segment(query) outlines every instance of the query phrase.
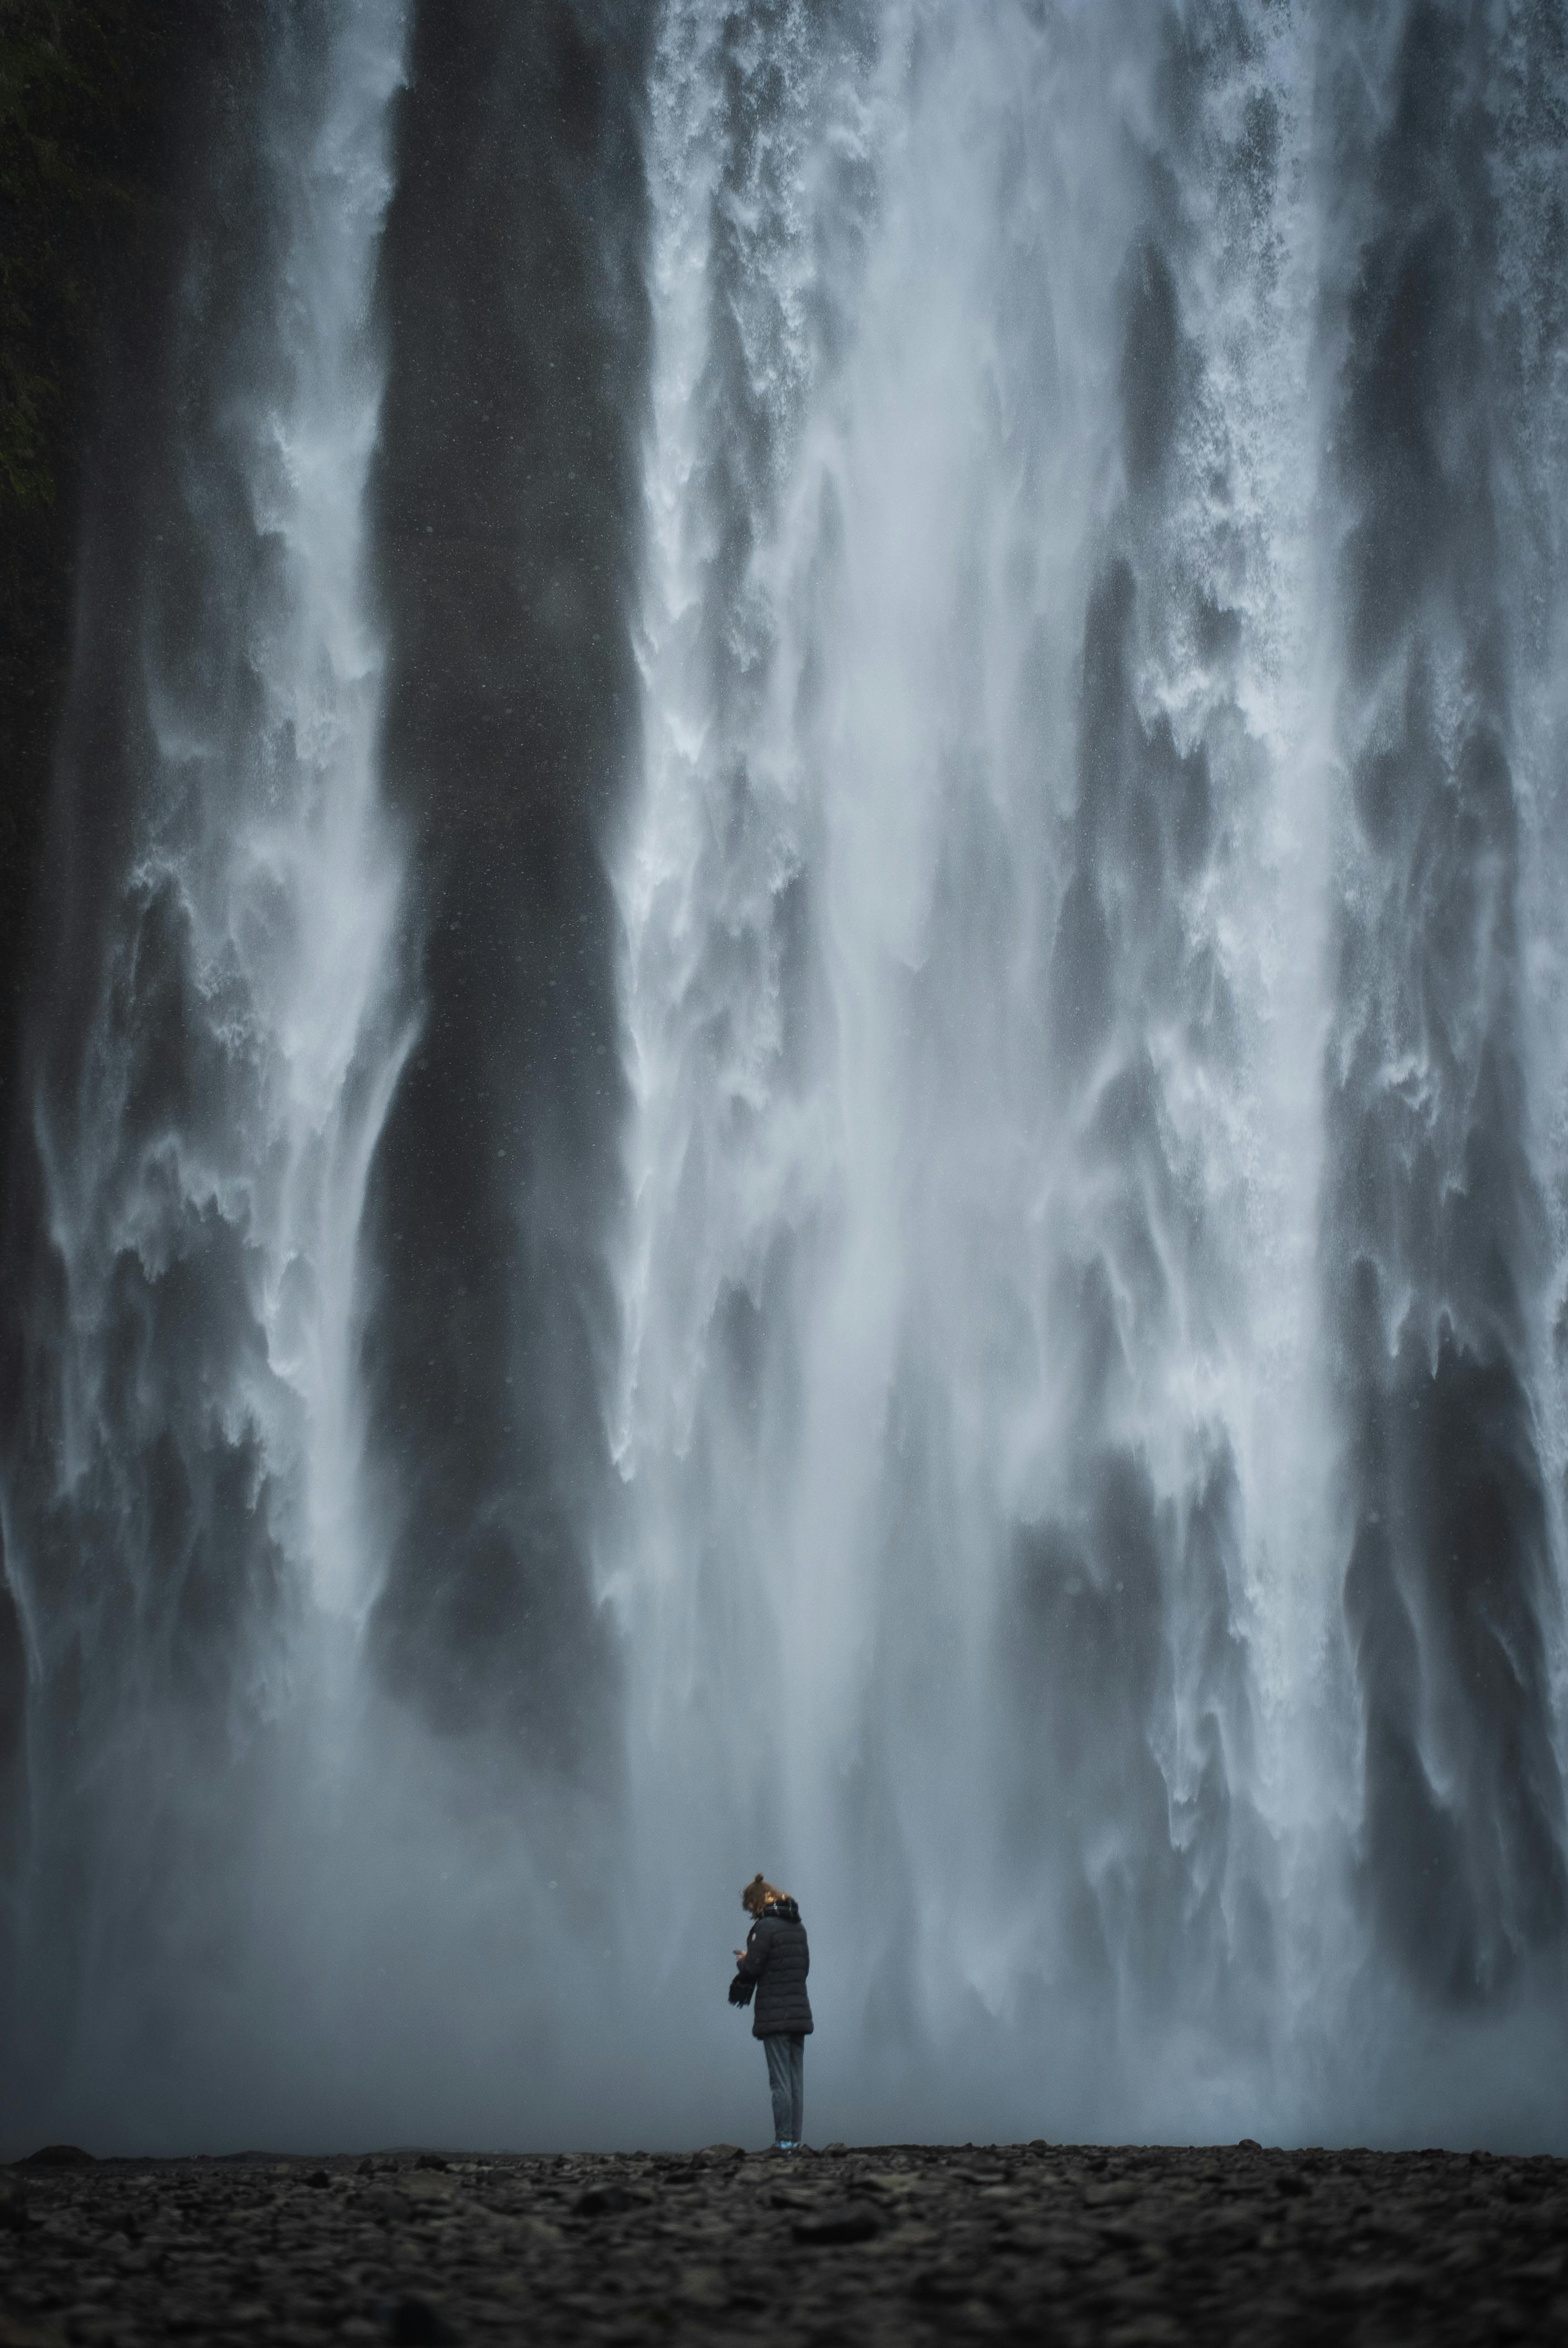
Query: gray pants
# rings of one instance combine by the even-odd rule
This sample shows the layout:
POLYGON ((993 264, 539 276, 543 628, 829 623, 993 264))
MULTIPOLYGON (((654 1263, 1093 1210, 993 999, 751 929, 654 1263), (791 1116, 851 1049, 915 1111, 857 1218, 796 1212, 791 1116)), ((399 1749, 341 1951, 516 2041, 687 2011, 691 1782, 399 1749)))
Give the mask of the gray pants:
POLYGON ((775 2142, 798 2144, 802 2141, 804 2036, 800 2034, 770 2034, 764 2039, 771 2091, 775 2142))

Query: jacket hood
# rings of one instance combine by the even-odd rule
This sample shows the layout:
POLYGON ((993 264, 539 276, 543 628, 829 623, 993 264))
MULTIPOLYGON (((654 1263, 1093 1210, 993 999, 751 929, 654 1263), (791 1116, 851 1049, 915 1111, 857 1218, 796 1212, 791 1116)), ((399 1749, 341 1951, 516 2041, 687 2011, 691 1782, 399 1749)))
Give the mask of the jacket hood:
POLYGON ((798 1907, 794 1898, 786 1896, 776 1900, 767 1902, 763 1910, 763 1915, 794 1922, 800 1921, 798 1907))

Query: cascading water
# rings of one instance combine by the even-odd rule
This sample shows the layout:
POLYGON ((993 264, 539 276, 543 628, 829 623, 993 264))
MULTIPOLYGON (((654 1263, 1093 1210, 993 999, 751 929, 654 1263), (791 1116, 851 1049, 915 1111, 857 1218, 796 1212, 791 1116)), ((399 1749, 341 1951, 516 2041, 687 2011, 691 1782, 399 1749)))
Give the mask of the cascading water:
POLYGON ((58 2132, 662 2141, 745 2130, 759 2084, 720 1996, 737 1884, 760 1864, 800 1896, 816 1952, 811 2133, 1374 2136, 1563 2141, 1565 1108, 1562 971, 1568 55, 1550 8, 889 0, 580 0, 507 23, 463 0, 395 9, 259 19, 253 83, 203 128, 211 219, 191 243, 117 580, 138 625, 120 653, 88 594, 64 758, 68 982, 39 995, 25 1403, 6 1453, 5 1560, 27 1646, 26 1793, 13 1870, 12 2014, 49 2006, 27 2076, 27 2115, 58 2132), (87 854, 85 809, 106 742, 114 831, 87 854))
MULTIPOLYGON (((641 1112, 627 1459, 636 1505, 630 1641, 651 1711, 633 1784, 662 1786, 670 1755, 719 1888, 753 1842, 788 1853, 784 1869, 825 1891, 864 1999, 873 2070, 900 2066, 912 2036, 966 2075, 1043 2060, 1036 2013, 1054 2004, 1042 2076, 1091 2107, 1109 2039, 1154 2034, 1167 2055, 1147 2119, 1174 2127, 1196 2097, 1184 2044, 1224 2013, 1238 2052, 1266 2035, 1278 1865, 1258 1805, 1279 1771, 1248 1656, 1269 1631, 1301 1526, 1248 1539, 1252 1490, 1301 1517, 1311 1189, 1286 1154, 1308 1119, 1317 1004, 1291 982, 1290 958, 1311 962, 1315 857, 1292 642, 1302 633, 1301 520, 1273 479, 1280 434, 1310 432, 1291 149, 1300 128, 1270 91, 1299 82, 1298 38, 1184 62, 1158 15, 1113 29, 1094 14, 1051 28, 951 14, 842 26, 843 54, 796 9, 760 21, 700 9, 667 20, 668 78, 655 73, 656 319, 649 787, 636 852, 627 860, 628 984, 641 1112), (1189 141, 1173 187, 1164 84, 1187 63, 1189 141), (1155 225, 1182 229, 1193 251, 1169 259, 1155 225)), ((921 2125, 951 2106, 946 2062, 921 2125)))
POLYGON ((179 2046, 195 1988, 206 2027, 231 2031, 265 1895, 258 1841, 308 1681, 324 1673, 372 1591, 360 1488, 363 1418, 354 1374, 354 1243, 370 1160, 412 1030, 393 988, 399 860, 379 806, 374 762, 382 657, 366 610, 363 510, 381 391, 368 315, 375 244, 388 192, 386 121, 404 44, 397 0, 366 0, 325 24, 284 6, 265 13, 235 58, 234 117, 211 123, 210 161, 172 313, 156 437, 118 514, 106 493, 62 767, 71 894, 37 1056, 35 1128, 47 1253, 27 1334, 28 1424, 13 1431, 5 1547, 25 1631, 31 1691, 15 2061, 25 2106, 64 2051, 70 2089, 97 2116, 136 2032, 179 2046))

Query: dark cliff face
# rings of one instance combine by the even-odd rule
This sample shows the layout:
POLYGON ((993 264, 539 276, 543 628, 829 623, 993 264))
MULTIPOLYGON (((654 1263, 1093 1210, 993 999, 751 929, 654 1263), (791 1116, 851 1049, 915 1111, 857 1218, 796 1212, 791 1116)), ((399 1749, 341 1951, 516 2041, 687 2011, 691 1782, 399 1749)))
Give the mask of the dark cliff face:
MULTIPOLYGON (((190 147, 189 118, 220 39, 218 11, 195 9, 189 0, 15 0, 0 19, 0 1133, 12 1130, 22 998, 46 837, 50 778, 65 695, 80 566, 79 530, 85 478, 112 471, 128 421, 157 366, 155 328, 172 256, 190 147)), ((0 1200, 9 1174, 9 1151, 0 1150, 0 1200)))
POLYGON ((576 1770, 590 1749, 610 1662, 589 1595, 588 1547, 607 1492, 602 1390, 616 1337, 603 1249, 617 1210, 622 1093, 615 1006, 616 924, 603 853, 636 744, 635 675, 629 634, 640 507, 638 446, 647 335, 640 121, 645 12, 589 5, 514 8, 446 0, 415 12, 382 279, 389 367, 374 508, 389 644, 384 783, 411 849, 408 961, 424 1026, 382 1139, 369 1215, 369 1258, 383 1267, 364 1346, 386 1527, 386 1580, 373 1623, 373 1653, 386 1681, 453 1732, 504 1723, 540 1762, 576 1770))
MULTIPOLYGON (((26 1003, 52 1000, 80 1040, 71 1001, 94 957, 85 949, 131 816, 118 783, 123 731, 109 719, 115 679, 100 673, 97 694, 77 695, 77 744, 86 754, 74 786, 56 791, 74 646, 99 618, 124 608, 140 545, 156 417, 167 379, 164 324, 202 145, 198 118, 212 103, 230 13, 179 0, 15 0, 0 16, 0 1421, 12 1441, 22 1421, 25 1341, 52 1327, 54 1278, 37 1243, 43 1221, 40 1174, 26 1109, 34 1074, 22 1018, 26 1003)), ((26 1655, 12 1573, 0 1537, 0 1878, 11 1875, 26 1801, 23 1781, 26 1655)), ((125 648, 125 629, 110 625, 100 639, 109 670, 125 648)), ((0 1972, 5 1964, 5 1918, 0 1918, 0 1972)))

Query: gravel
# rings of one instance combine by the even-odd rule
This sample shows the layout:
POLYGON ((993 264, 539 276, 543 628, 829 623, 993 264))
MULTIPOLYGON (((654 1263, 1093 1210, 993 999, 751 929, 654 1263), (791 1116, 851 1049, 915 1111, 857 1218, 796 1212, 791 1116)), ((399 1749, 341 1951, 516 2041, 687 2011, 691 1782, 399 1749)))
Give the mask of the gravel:
POLYGON ((488 2157, 408 2152, 368 2157, 92 2162, 62 2147, 0 2172, 0 2348, 109 2348, 109 2343, 250 2342, 273 2348, 364 2343, 723 2341, 764 2322, 804 2346, 1024 2339, 1042 2348, 1166 2348, 1166 2343, 1501 2342, 1562 2336, 1568 2328, 1568 2162, 1473 2154, 1031 2146, 835 2147, 786 2159, 720 2146, 693 2155, 488 2157))

